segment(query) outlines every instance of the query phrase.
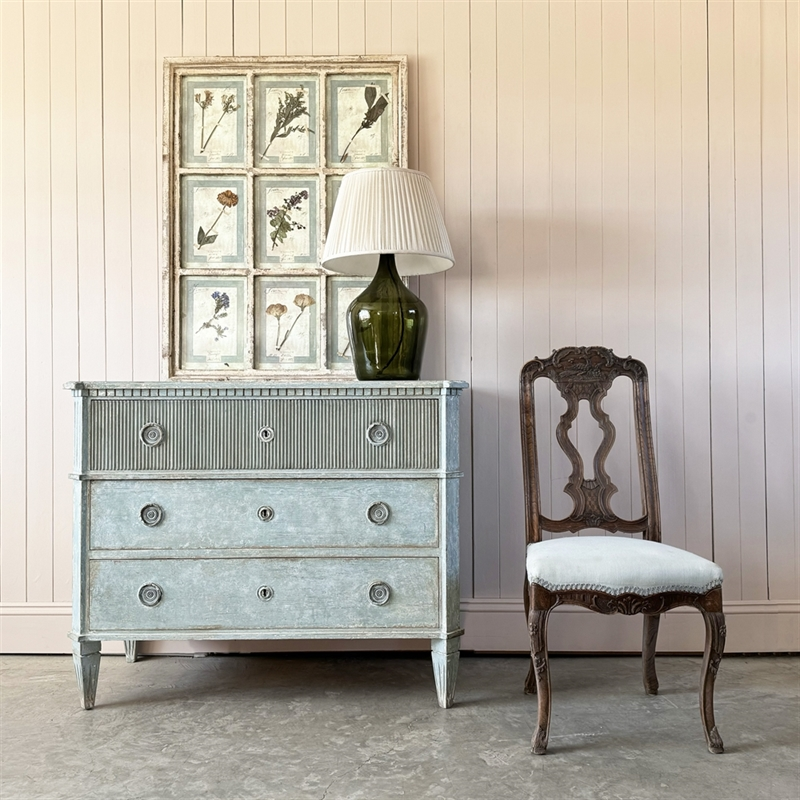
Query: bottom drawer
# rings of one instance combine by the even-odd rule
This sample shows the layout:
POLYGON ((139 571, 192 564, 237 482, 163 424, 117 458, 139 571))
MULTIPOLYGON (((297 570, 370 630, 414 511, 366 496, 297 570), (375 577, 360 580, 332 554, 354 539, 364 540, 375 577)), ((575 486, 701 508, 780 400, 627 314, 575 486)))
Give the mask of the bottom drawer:
POLYGON ((437 628, 439 621, 439 591, 438 558, 306 558, 302 559, 94 560, 89 563, 89 627, 91 632, 126 631, 215 630, 282 629, 437 628))

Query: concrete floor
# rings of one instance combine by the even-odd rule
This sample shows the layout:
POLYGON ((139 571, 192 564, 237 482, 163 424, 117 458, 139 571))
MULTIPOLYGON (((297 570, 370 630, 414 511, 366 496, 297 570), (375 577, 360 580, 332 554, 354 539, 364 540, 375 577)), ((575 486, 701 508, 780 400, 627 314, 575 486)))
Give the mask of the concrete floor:
POLYGON ((420 655, 313 654, 146 658, 131 666, 118 656, 103 657, 95 710, 81 711, 70 656, 0 657, 1 752, 0 796, 3 800, 190 799, 324 800, 394 798, 645 800, 664 797, 673 800, 796 800, 800 795, 800 659, 791 657, 727 657, 717 680, 716 713, 727 754, 715 757, 706 751, 697 708, 698 657, 659 657, 660 695, 648 698, 642 690, 639 660, 633 657, 551 658, 554 701, 549 754, 533 757, 529 748, 536 709, 536 699, 521 692, 528 661, 523 657, 462 657, 455 706, 447 711, 437 708, 429 659, 420 655))

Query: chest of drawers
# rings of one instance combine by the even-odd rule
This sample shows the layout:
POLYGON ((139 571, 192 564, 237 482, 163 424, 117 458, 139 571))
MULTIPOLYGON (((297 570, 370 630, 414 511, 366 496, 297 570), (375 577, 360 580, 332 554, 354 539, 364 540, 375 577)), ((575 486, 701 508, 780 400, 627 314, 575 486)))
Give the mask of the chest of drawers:
POLYGON ((429 638, 439 705, 452 705, 460 639, 458 568, 458 411, 462 382, 347 382, 326 383, 70 383, 75 400, 74 541, 73 653, 83 708, 94 707, 102 640, 124 640, 129 654, 135 654, 136 641, 159 639, 300 639, 429 638))

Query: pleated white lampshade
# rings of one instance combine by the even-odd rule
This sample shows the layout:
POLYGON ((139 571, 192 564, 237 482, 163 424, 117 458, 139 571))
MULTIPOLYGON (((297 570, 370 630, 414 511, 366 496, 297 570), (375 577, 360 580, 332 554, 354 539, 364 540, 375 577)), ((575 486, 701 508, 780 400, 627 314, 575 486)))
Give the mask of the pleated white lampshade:
POLYGON ((442 216, 430 180, 423 172, 400 168, 357 169, 346 175, 342 181, 334 209, 323 255, 323 267, 338 273, 369 276, 375 273, 381 253, 394 253, 399 275, 431 274, 453 267, 454 259, 442 216))

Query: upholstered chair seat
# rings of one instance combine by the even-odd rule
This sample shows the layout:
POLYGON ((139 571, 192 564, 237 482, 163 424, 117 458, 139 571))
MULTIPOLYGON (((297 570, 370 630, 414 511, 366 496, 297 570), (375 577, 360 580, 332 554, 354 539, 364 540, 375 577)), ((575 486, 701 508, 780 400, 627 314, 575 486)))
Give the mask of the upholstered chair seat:
POLYGON ((647 596, 668 592, 688 592, 702 595, 722 584, 722 569, 714 563, 700 556, 657 542, 618 536, 570 536, 528 544, 526 562, 528 581, 551 591, 572 590, 588 590, 616 596, 627 594, 647 596))

